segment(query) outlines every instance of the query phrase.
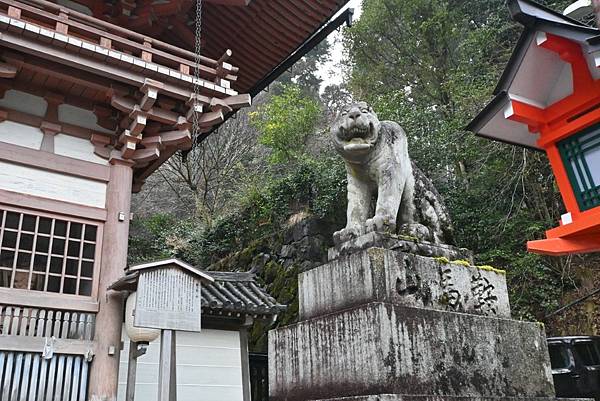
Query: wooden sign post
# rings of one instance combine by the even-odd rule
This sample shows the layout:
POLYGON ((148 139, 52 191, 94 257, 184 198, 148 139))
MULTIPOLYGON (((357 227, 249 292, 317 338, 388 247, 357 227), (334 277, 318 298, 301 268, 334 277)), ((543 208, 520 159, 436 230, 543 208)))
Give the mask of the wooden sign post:
POLYGON ((159 368, 158 391, 158 401, 174 401, 177 399, 176 382, 176 334, 175 330, 165 329, 161 331, 161 343, 159 368))
POLYGON ((203 278, 175 264, 171 264, 158 268, 146 269, 140 272, 138 283, 137 298, 135 310, 134 325, 138 327, 144 327, 173 330, 192 331, 201 331, 201 283, 203 278))
MULTIPOLYGON (((201 328, 201 286, 203 282, 214 282, 213 278, 208 275, 185 263, 176 259, 170 259, 130 267, 129 272, 137 273, 134 286, 137 290, 133 323, 133 327, 159 329, 161 333, 158 391, 158 401, 176 401, 177 397, 176 384, 176 330, 199 332, 201 328)), ((136 358, 130 358, 129 364, 134 363, 136 358)), ((136 383, 130 383, 132 389, 136 383)))

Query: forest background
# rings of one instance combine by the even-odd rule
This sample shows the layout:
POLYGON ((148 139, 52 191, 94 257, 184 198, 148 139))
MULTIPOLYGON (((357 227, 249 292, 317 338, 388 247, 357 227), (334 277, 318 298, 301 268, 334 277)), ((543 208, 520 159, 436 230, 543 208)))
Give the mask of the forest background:
MULTIPOLYGON (((324 41, 267 90, 255 98, 253 107, 240 112, 189 153, 176 155, 147 181, 143 191, 134 197, 134 220, 130 235, 130 263, 175 256, 204 269, 254 271, 260 283, 281 302, 291 305, 278 324, 292 323, 296 317, 296 274, 306 267, 300 258, 283 260, 280 252, 287 233, 302 220, 318 221, 323 240, 316 251, 316 259, 323 258, 333 230, 345 226, 345 170, 329 141, 328 126, 340 108, 353 98, 368 101, 382 120, 397 120, 407 132, 410 155, 435 184, 445 200, 453 219, 457 245, 474 250, 477 263, 506 269, 514 318, 543 321, 549 334, 598 334, 600 297, 594 297, 549 319, 547 314, 600 286, 600 259, 594 256, 546 257, 525 253, 525 241, 543 237, 544 230, 555 226, 564 209, 545 154, 477 138, 463 128, 488 100, 522 29, 511 20, 503 0, 364 0, 361 19, 343 32, 344 59, 338 70, 344 83, 323 87, 317 72, 318 66, 329 58, 329 44, 324 41)), ((264 326, 253 331, 253 348, 264 349, 264 326)), ((571 1, 545 1, 545 5, 560 11, 571 1)))

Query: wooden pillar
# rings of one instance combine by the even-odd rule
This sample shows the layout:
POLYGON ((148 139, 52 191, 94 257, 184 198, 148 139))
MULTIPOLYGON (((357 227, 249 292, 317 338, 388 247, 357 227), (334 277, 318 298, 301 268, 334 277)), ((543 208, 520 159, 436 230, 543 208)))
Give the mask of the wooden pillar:
POLYGON ((89 400, 94 401, 116 401, 118 383, 119 362, 121 346, 121 334, 123 319, 123 305, 124 299, 120 293, 112 291, 106 291, 108 287, 123 275, 127 260, 130 207, 133 172, 132 171, 132 162, 113 157, 110 161, 111 165, 110 179, 107 189, 106 207, 107 211, 107 220, 104 226, 101 266, 98 295, 99 309, 96 320, 95 340, 97 341, 97 349, 90 371, 89 400))
POLYGON ((243 401, 251 401, 251 389, 250 370, 249 363, 248 340, 248 327, 242 327, 239 332, 240 334, 240 347, 242 374, 243 401))
POLYGON ((137 371, 137 349, 138 343, 130 340, 129 346, 128 368, 125 401, 134 401, 135 397, 135 391, 137 371))
POLYGON ((164 330, 161 330, 160 357, 159 366, 158 401, 177 401, 176 358, 176 330, 164 330))
POLYGON ((251 401, 251 385, 249 361, 249 353, 248 344, 249 330, 253 323, 254 323, 254 319, 250 316, 246 316, 244 322, 240 328, 239 332, 240 334, 240 352, 242 372, 243 401, 251 401))

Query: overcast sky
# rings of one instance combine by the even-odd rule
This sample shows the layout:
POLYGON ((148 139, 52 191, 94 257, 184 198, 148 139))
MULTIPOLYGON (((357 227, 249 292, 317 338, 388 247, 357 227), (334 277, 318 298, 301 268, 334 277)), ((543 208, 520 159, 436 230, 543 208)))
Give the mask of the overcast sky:
MULTIPOLYGON (((339 64, 342 59, 343 54, 342 50, 341 37, 341 32, 337 31, 331 34, 328 39, 331 46, 331 61, 322 64, 319 69, 319 74, 323 81, 321 89, 328 85, 341 83, 343 78, 339 68, 339 64)), ((354 21, 358 20, 362 11, 362 0, 350 0, 347 7, 354 8, 354 21)))

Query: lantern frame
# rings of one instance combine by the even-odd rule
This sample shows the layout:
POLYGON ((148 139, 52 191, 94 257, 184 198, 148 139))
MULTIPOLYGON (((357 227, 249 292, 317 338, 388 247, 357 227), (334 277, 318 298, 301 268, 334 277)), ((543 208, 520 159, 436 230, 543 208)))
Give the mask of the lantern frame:
MULTIPOLYGON (((526 246, 530 252, 552 255, 593 252, 600 251, 600 166, 598 172, 588 169, 582 161, 591 153, 590 149, 579 149, 578 140, 594 132, 594 151, 600 150, 600 31, 547 8, 530 0, 508 0, 508 6, 513 18, 526 27, 494 92, 495 97, 466 128, 480 136, 546 152, 567 212, 562 215, 559 226, 546 231, 546 239, 529 241, 526 246), (578 179, 588 180, 583 186, 578 179), (574 166, 570 162, 574 160, 578 163, 574 166)), ((594 154, 594 163, 600 165, 600 154, 594 154)))

